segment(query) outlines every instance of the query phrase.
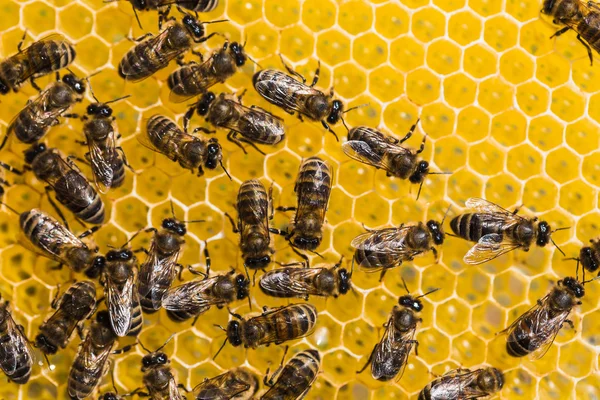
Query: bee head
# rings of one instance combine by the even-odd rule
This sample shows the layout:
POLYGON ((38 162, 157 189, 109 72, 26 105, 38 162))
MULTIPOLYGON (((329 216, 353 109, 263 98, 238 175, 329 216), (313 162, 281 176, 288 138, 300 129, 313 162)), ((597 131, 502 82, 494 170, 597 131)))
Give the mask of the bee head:
POLYGON ((344 106, 342 102, 339 100, 333 100, 332 105, 331 112, 327 118, 327 122, 330 124, 335 124, 339 122, 343 113, 344 106))
POLYGON ((107 322, 110 321, 110 316, 108 310, 101 310, 96 313, 96 320, 98 323, 102 323, 102 324, 107 322))
POLYGON ((182 20, 183 24, 191 35, 195 38, 198 39, 203 37, 205 33, 204 27, 197 19, 190 15, 185 15, 182 20))
POLYGON ((91 266, 85 271, 85 275, 90 278, 93 279, 97 278, 103 270, 105 265, 106 261, 105 257, 101 256, 96 256, 93 260, 91 266))
POLYGON ((55 354, 58 350, 56 346, 48 340, 48 338, 43 334, 38 334, 35 340, 35 347, 40 349, 44 354, 55 354))
POLYGON ((144 356, 142 359, 142 372, 143 372, 150 368, 154 366, 163 365, 167 364, 169 361, 167 355, 163 352, 154 352, 144 356))
POLYGON ((36 143, 24 152, 25 156, 25 159, 26 163, 30 164, 34 161, 37 156, 41 154, 47 150, 47 147, 45 143, 36 143))
POLYGON ((552 233, 550 225, 546 222, 542 221, 538 224, 537 231, 538 229, 536 241, 537 246, 543 247, 544 246, 549 243, 551 234, 552 233))
POLYGON ((345 268, 342 268, 338 270, 338 274, 340 282, 339 285, 339 290, 340 294, 346 294, 351 288, 351 276, 345 268))
POLYGON ((222 153, 220 145, 215 138, 211 138, 209 142, 207 149, 208 154, 207 159, 205 163, 205 167, 209 169, 215 169, 222 158, 222 153))
POLYGON ((238 346, 242 344, 240 328, 240 324, 239 321, 230 321, 227 327, 227 337, 230 342, 233 346, 238 346))
POLYGON ((84 94, 86 90, 86 88, 85 84, 83 80, 79 79, 73 74, 68 73, 70 74, 66 74, 62 77, 62 81, 74 90, 76 93, 80 94, 84 94))
POLYGON ((313 237, 308 237, 296 236, 293 241, 295 247, 305 250, 315 250, 319 245, 321 240, 319 238, 313 237))
MULTIPOLYGON (((579 258, 580 262, 584 265, 591 265, 595 264, 594 260, 593 259, 594 254, 593 250, 590 246, 586 246, 581 248, 579 258)), ((1 186, 0 188, 0 195, 1 193, 1 186)))
POLYGON ((139 10, 144 10, 147 8, 147 4, 146 0, 130 0, 131 3, 133 8, 139 10))
POLYGON ((559 284, 563 286, 573 295, 577 298, 582 298, 585 294, 585 290, 583 284, 578 281, 577 279, 571 277, 567 277, 560 281, 559 280, 559 284))
POLYGON ((504 384, 504 380, 503 373, 499 370, 495 368, 487 368, 478 375, 477 380, 477 385, 481 390, 489 393, 493 393, 497 392, 502 389, 504 384))
POLYGON ((249 257, 245 259, 245 266, 251 269, 261 269, 266 267, 270 264, 271 260, 270 255, 266 255, 262 257, 249 257))
POLYGON ((429 220, 426 224, 430 233, 432 236, 433 242, 437 245, 442 245, 444 241, 445 237, 444 233, 443 228, 439 222, 433 220, 429 220))
POLYGON ((109 261, 128 261, 132 259, 133 257, 133 253, 131 250, 127 249, 121 249, 117 250, 113 250, 109 251, 106 255, 106 260, 109 261))
POLYGON ((197 104, 197 111, 198 115, 203 116, 204 116, 208 113, 210 105, 215 99, 216 97, 214 93, 209 91, 202 96, 197 104))
POLYGON ((542 11, 544 14, 550 15, 552 14, 552 10, 556 1, 557 0, 544 0, 543 4, 542 11))
POLYGON ((88 104, 87 111, 86 109, 88 115, 98 117, 104 118, 108 118, 112 116, 113 111, 111 107, 103 103, 93 103, 89 105, 88 104))
POLYGON ((409 181, 414 184, 421 183, 429 172, 429 164, 427 161, 421 160, 417 165, 417 167, 410 177, 409 176, 409 181))
POLYGON ((10 90, 9 86, 1 79, 0 80, 0 94, 7 94, 10 90))
POLYGON ((409 308, 417 312, 418 312, 422 311, 423 307, 423 305, 421 300, 410 295, 404 295, 400 297, 398 301, 399 305, 404 307, 409 308))
POLYGON ((236 66, 240 67, 244 65, 247 61, 247 57, 245 53, 244 52, 243 46, 236 42, 232 42, 229 47, 233 55, 235 60, 236 66))
POLYGON ((163 228, 180 236, 184 236, 185 235, 187 231, 185 225, 174 218, 165 218, 162 222, 162 228, 163 228))
POLYGON ((244 298, 248 297, 249 293, 248 289, 249 285, 249 281, 245 275, 239 274, 238 274, 235 279, 237 290, 237 299, 240 300, 244 299, 244 298))

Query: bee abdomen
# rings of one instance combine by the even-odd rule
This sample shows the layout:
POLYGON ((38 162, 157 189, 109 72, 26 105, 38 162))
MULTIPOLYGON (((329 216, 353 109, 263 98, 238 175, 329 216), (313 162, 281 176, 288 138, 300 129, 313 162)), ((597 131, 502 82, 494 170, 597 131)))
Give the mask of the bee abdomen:
POLYGON ((455 235, 467 240, 477 242, 485 234, 483 225, 480 220, 477 214, 462 214, 452 219, 450 223, 451 228, 455 235))
POLYGON ((93 392, 98 383, 100 376, 94 376, 87 371, 83 360, 78 356, 75 360, 71 368, 68 380, 68 392, 71 399, 83 399, 89 397, 93 392))
POLYGON ((138 297, 137 291, 133 293, 134 299, 132 306, 132 310, 131 321, 129 329, 127 333, 127 336, 135 337, 141 332, 143 323, 142 309, 139 302, 138 297))
POLYGON ((71 211, 79 218, 84 221, 93 224, 103 224, 105 215, 103 202, 100 197, 84 176, 74 171, 71 171, 57 182, 54 187, 56 194, 56 199, 71 211), (74 192, 73 188, 79 189, 74 192))
POLYGON ((184 8, 185 8, 198 12, 209 12, 214 10, 218 5, 218 0, 197 0, 197 5, 196 3, 194 7, 186 6, 186 4, 194 4, 190 2, 177 2, 184 8))
POLYGON ((29 108, 27 108, 20 112, 15 120, 8 129, 16 134, 15 135, 19 141, 30 144, 35 142, 42 138, 46 134, 49 129, 49 125, 41 124, 34 120, 29 108))
POLYGON ((141 43, 136 46, 125 54, 125 55, 119 64, 118 72, 121 78, 128 80, 141 80, 150 76, 157 70, 160 69, 160 66, 157 67, 153 61, 147 57, 146 52, 147 47, 149 46, 148 43, 141 43))
POLYGON ((297 304, 292 306, 283 308, 281 311, 280 317, 283 323, 279 323, 276 325, 277 333, 277 337, 282 339, 289 340, 305 336, 314 329, 317 319, 317 311, 315 307, 309 304, 297 304))
MULTIPOLYGON (((18 367, 11 372, 13 373, 7 374, 8 379, 13 382, 19 384, 23 384, 27 383, 30 377, 32 370, 32 365, 33 361, 28 353, 24 353, 18 354, 13 361, 9 361, 14 365, 18 367)), ((10 340, 9 335, 4 338, 0 336, 0 344, 2 344, 3 340, 10 340)))
POLYGON ((159 308, 155 308, 154 301, 153 303, 152 299, 141 295, 140 300, 140 304, 143 311, 144 312, 150 314, 155 312, 158 311, 160 307, 159 308))
POLYGON ((267 194, 264 187, 260 181, 256 180, 250 180, 245 182, 240 186, 237 203, 240 218, 248 224, 255 224, 262 223, 267 216, 263 211, 268 209, 269 203, 267 194), (258 204, 258 207, 254 206, 258 204))
POLYGON ((180 130, 175 123, 168 118, 164 116, 160 115, 154 115, 148 120, 147 125, 147 130, 151 143, 159 149, 161 149, 165 146, 164 142, 168 141, 173 132, 180 130))
POLYGON ((42 60, 39 66, 34 67, 35 71, 34 77, 46 74, 66 67, 72 63, 76 55, 74 47, 66 41, 59 41, 54 40, 50 41, 41 41, 32 44, 28 50, 29 59, 32 64, 36 64, 36 60, 42 60))
POLYGON ((513 357, 522 357, 536 350, 536 348, 532 348, 531 343, 531 338, 533 334, 531 327, 531 322, 525 319, 520 321, 516 326, 507 339, 506 349, 509 355, 513 357))
POLYGON ((194 77, 200 66, 196 64, 189 65, 186 65, 179 68, 169 75, 167 81, 169 89, 175 94, 181 96, 191 96, 200 94, 205 88, 199 86, 197 81, 194 77))
POLYGON ((120 187, 124 183, 125 175, 125 164, 123 159, 119 156, 115 156, 112 164, 113 174, 111 185, 111 188, 116 188, 120 187))

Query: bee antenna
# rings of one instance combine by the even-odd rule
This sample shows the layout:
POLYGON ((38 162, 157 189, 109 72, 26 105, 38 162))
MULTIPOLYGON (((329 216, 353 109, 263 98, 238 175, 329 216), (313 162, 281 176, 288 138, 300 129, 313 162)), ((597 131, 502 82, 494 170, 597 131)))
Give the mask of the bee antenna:
POLYGON ((598 276, 597 276, 593 278, 586 281, 584 281, 583 280, 582 285, 585 285, 587 283, 600 279, 600 275, 598 276))
POLYGON ((252 312, 252 304, 250 296, 248 295, 247 297, 248 299, 249 308, 252 312))
POLYGON ((350 132, 350 130, 343 117, 341 117, 341 120, 348 133, 350 132))
POLYGON ((454 172, 430 172, 427 174, 432 175, 450 175, 454 172))
POLYGON ((349 111, 353 111, 353 110, 369 106, 371 104, 369 103, 365 103, 360 105, 352 107, 344 111, 342 114, 348 113, 349 111))
POLYGON ((137 11, 133 5, 133 1, 132 4, 132 9, 134 13, 136 20, 140 29, 143 29, 141 22, 138 15, 137 11))
POLYGON ((157 352, 163 349, 172 339, 175 335, 176 334, 172 334, 165 342, 164 344, 159 347, 159 348, 154 351, 157 352))
POLYGON ((420 298, 424 297, 430 294, 439 290, 440 290, 440 288, 436 288, 434 289, 433 289, 421 295, 416 297, 417 299, 420 298))
POLYGON ((260 64, 251 57, 250 56, 246 54, 246 56, 247 58, 261 69, 263 68, 260 64))
MULTIPOLYGON (((120 97, 106 102, 103 104, 109 104, 117 102, 125 99, 131 97, 131 95, 127 95, 120 97)), ((90 89, 91 91, 91 86, 90 89)), ((94 97, 95 99, 95 96, 94 97)))
POLYGON ((562 249, 556 244, 554 240, 550 237, 550 240, 552 243, 559 251, 563 256, 567 256, 566 255, 562 249))
MULTIPOLYGON (((97 75, 103 71, 101 70, 99 70, 89 75, 85 78, 89 83, 89 78, 93 77, 97 75)), ((73 75, 75 75, 74 72, 73 75)), ((70 72, 72 73, 71 70, 70 72)))
POLYGON ((115 383, 114 374, 114 368, 111 368, 111 376, 112 386, 116 394, 118 394, 118 391, 115 383))
POLYGON ((219 23, 226 22, 230 21, 227 19, 221 19, 223 20, 219 20, 209 21, 201 22, 201 25, 208 24, 219 23))
POLYGON ((49 368, 51 371, 55 369, 55 366, 52 364, 50 362, 47 354, 43 353, 43 355, 49 368))
POLYGON ((563 228, 558 228, 552 231, 551 234, 553 234, 555 232, 563 230, 567 230, 571 228, 572 227, 561 227, 563 228))
POLYGON ((13 208, 7 204, 3 202, 0 201, 0 205, 3 205, 8 209, 18 216, 21 214, 18 212, 13 208))
POLYGON ((417 200, 419 199, 422 188, 424 181, 422 181, 419 186, 419 188, 416 199, 417 200))
POLYGON ((143 349, 148 353, 152 353, 153 352, 149 350, 143 343, 139 338, 138 341, 138 342, 143 349))
POLYGON ((90 78, 89 76, 84 79, 87 81, 90 91, 91 94, 94 99, 97 103, 101 103, 100 102, 96 96, 92 88, 91 82, 89 78, 90 78))
POLYGON ((403 277, 401 279, 404 287, 408 294, 410 294, 410 290, 409 290, 407 285, 403 277))
MULTIPOLYGON (((228 341, 228 338, 226 338, 221 346, 217 352, 213 357, 213 360, 216 359, 219 354, 225 346, 228 341)), ((218 326, 222 329, 224 329, 221 326, 217 325, 218 326)))
POLYGON ((225 167, 221 159, 220 161, 219 161, 222 168, 230 180, 232 180, 232 177, 231 176, 225 167))
POLYGON ((206 222, 206 220, 189 220, 185 221, 180 221, 183 223, 197 223, 206 222))
POLYGON ((170 200, 170 206, 173 218, 177 219, 176 218, 174 210, 174 204, 172 198, 170 200))
POLYGON ((451 204, 450 204, 444 215, 444 216, 441 222, 441 224, 442 226, 452 206, 451 204))

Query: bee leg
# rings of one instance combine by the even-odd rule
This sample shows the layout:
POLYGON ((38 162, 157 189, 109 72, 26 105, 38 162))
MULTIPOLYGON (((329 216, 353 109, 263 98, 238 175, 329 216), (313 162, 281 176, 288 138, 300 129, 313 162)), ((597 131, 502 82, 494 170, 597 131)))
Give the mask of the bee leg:
POLYGON ((131 172, 135 174, 135 171, 128 162, 126 155, 122 147, 120 146, 119 146, 115 148, 115 149, 120 152, 123 159, 124 164, 131 172))
POLYGON ((0 161, 0 167, 1 167, 17 175, 23 175, 23 172, 5 163, 0 161))
POLYGON ((194 40, 195 43, 202 43, 207 41, 211 38, 216 35, 220 36, 224 36, 220 33, 218 32, 214 32, 209 35, 201 38, 197 40, 194 40))
POLYGON ((158 12, 158 17, 159 15, 158 22, 159 32, 162 28, 162 25, 164 21, 168 19, 168 16, 170 12, 171 6, 172 5, 168 5, 165 9, 158 12))
POLYGON ((324 119, 322 122, 321 120, 323 127, 335 136, 337 142, 339 142, 339 139, 336 133, 330 127, 324 119))
POLYGON ((296 211, 297 209, 297 207, 280 207, 282 206, 278 207, 275 209, 278 211, 286 212, 287 211, 296 211))
POLYGON ((380 276, 379 282, 382 282, 384 277, 387 272, 387 268, 383 268, 381 273, 380 276))
POLYGON ((185 386, 185 385, 180 383, 180 384, 177 385, 178 388, 183 390, 187 393, 189 393, 192 391, 186 387, 185 386))
POLYGON ((136 42, 140 42, 149 37, 153 36, 153 34, 151 33, 147 33, 141 36, 136 38, 128 37, 127 38, 128 40, 136 42))
POLYGON ((237 137, 237 132, 233 131, 230 131, 227 136, 227 139, 235 144, 243 150, 244 154, 247 154, 247 152, 243 145, 242 145, 240 140, 237 137))
POLYGON ((130 351, 137 343, 132 344, 128 345, 127 345, 120 349, 117 349, 111 352, 111 354, 116 355, 125 353, 130 351))
POLYGON ((34 77, 30 78, 30 82, 33 88, 37 90, 39 92, 43 91, 42 90, 36 83, 34 78, 32 78, 34 77))
POLYGON ((572 321, 567 319, 567 320, 564 321, 564 323, 568 324, 573 330, 575 329, 574 324, 572 321))
POLYGON ((195 56, 197 56, 200 60, 201 63, 205 62, 204 61, 203 55, 199 51, 193 50, 190 52, 195 56))
POLYGON ((419 344, 418 340, 413 340, 409 341, 409 343, 413 343, 415 346, 415 355, 418 356, 418 350, 419 344))
POLYGON ((204 175, 204 172, 202 166, 199 166, 198 169, 197 176, 200 177, 204 175))
POLYGON ((80 115, 75 113, 68 113, 60 115, 65 118, 69 118, 78 119, 80 118, 80 115))
POLYGON ((245 138, 240 138, 238 139, 241 143, 242 142, 246 143, 252 147, 258 152, 261 154, 266 156, 266 153, 265 153, 261 150, 252 142, 245 138))
POLYGON ((1 144, 0 142, 0 150, 4 148, 8 140, 10 131, 8 131, 4 136, 4 137, 1 144))
POLYGON ((75 143, 80 144, 78 145, 86 146, 88 145, 87 141, 77 140, 75 140, 75 143))
POLYGON ((370 366, 376 347, 377 349, 377 344, 376 344, 370 354, 368 359, 366 363, 360 370, 356 371, 357 374, 359 374, 363 372, 367 367, 369 364, 370 366))
POLYGON ((137 395, 139 397, 151 397, 150 394, 146 393, 147 392, 137 391, 140 389, 136 389, 133 393, 137 395))
POLYGON ((269 228, 269 232, 275 234, 283 236, 287 236, 288 234, 288 232, 284 231, 274 228, 269 228))
POLYGON ((287 352, 288 352, 289 346, 286 346, 284 350, 283 356, 281 360, 280 364, 278 367, 269 378, 269 368, 266 370, 264 379, 263 380, 264 385, 268 387, 272 387, 274 385, 275 379, 280 373, 283 367, 283 366, 287 352))
POLYGON ((144 248, 140 248, 132 251, 135 253, 143 252, 147 255, 149 255, 149 251, 146 249, 144 248))
MULTIPOLYGON (((57 284, 57 290, 55 295, 51 303, 51 307, 54 309, 57 309, 60 298, 60 284, 57 284)), ((61 266, 62 268, 62 263, 61 266)))
POLYGON ((416 154, 419 154, 423 152, 424 150, 427 136, 425 135, 423 138, 423 139, 419 148, 416 152, 416 154))
POLYGON ((85 337, 83 329, 83 325, 78 324, 76 327, 78 334, 78 335, 82 341, 85 337))
POLYGON ((419 123, 420 119, 416 119, 418 120, 412 125, 407 133, 399 142, 399 143, 403 143, 411 137, 415 130, 418 123, 419 123))
POLYGON ((591 49, 589 45, 583 40, 579 34, 577 36, 577 40, 581 42, 583 44, 587 51, 589 59, 590 59, 590 64, 592 67, 593 63, 593 57, 591 49))
POLYGON ((318 65, 314 75, 313 80, 310 86, 313 87, 316 85, 319 79, 320 73, 320 68, 321 64, 319 59, 318 61, 318 65))
POLYGON ((555 38, 553 37, 558 37, 567 32, 571 29, 571 28, 567 26, 557 31, 551 36, 550 35, 550 39, 555 38))
POLYGON ((217 132, 215 130, 211 130, 207 128, 203 127, 196 127, 193 132, 194 134, 198 132, 200 132, 208 134, 213 134, 217 132))
POLYGON ((58 215, 59 217, 63 222, 64 226, 69 230, 70 230, 70 228, 66 219, 64 215, 57 205, 52 199, 50 195, 50 191, 52 191, 52 187, 48 186, 45 188, 46 194, 51 205, 54 209, 58 215))
POLYGON ((22 37, 20 41, 17 45, 17 48, 20 53, 22 51, 22 47, 24 42, 26 38, 27 32, 27 30, 25 30, 22 37))
POLYGON ((309 258, 305 254, 301 253, 290 243, 291 250, 303 259, 308 263, 309 262, 309 258))
POLYGON ((184 62, 184 57, 185 56, 181 55, 177 57, 175 61, 176 62, 178 66, 182 67, 186 65, 185 60, 184 62))
POLYGON ((233 233, 238 234, 239 232, 238 228, 237 228, 235 223, 234 222, 233 218, 227 213, 223 214, 228 218, 231 224, 233 233))
POLYGON ((78 236, 79 240, 80 239, 84 238, 94 233, 100 229, 100 226, 95 226, 85 231, 78 236))
POLYGON ((304 84, 306 83, 306 79, 299 73, 293 70, 285 61, 280 53, 279 55, 282 63, 286 69, 291 75, 296 77, 300 79, 304 84))
POLYGON ((190 265, 188 265, 188 269, 191 274, 202 276, 205 280, 208 276, 208 274, 201 271, 195 269, 190 265))

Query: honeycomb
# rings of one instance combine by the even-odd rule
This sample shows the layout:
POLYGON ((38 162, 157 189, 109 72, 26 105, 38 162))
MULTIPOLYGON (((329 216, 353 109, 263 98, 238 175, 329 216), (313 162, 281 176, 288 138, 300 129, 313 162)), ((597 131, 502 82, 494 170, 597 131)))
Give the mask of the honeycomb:
MULTIPOLYGON (((116 73, 118 62, 132 44, 128 39, 157 29, 156 13, 139 13, 143 29, 138 26, 129 3, 94 0, 0 0, 1 57, 12 55, 25 30, 28 42, 59 32, 76 44, 77 57, 72 69, 81 76, 102 71, 90 79, 95 93, 103 102, 130 93, 130 99, 113 104, 123 147, 136 174, 128 173, 126 184, 104 196, 109 222, 92 237, 102 250, 123 244, 128 236, 169 216, 171 199, 178 219, 206 221, 190 224, 181 263, 197 265, 206 239, 215 273, 242 267, 236 236, 222 213, 235 213, 233 205, 240 182, 254 177, 274 186, 276 206, 294 204, 293 183, 301 160, 316 154, 333 164, 335 177, 321 259, 312 256, 312 264, 351 259, 350 240, 365 229, 442 217, 449 204, 455 214, 469 197, 484 197, 508 208, 522 204, 555 227, 572 227, 554 234, 555 242, 572 258, 583 243, 598 235, 600 166, 600 76, 573 32, 550 40, 555 28, 540 17, 538 1, 440 0, 222 0, 216 10, 201 17, 205 20, 229 19, 206 29, 223 32, 231 41, 247 41, 246 51, 263 68, 281 68, 279 52, 301 73, 310 78, 321 60, 320 88, 332 87, 348 106, 368 105, 345 115, 347 124, 375 126, 401 137, 420 116, 421 122, 409 143, 416 147, 428 135, 424 156, 436 170, 454 173, 427 178, 418 202, 415 187, 347 158, 334 138, 317 123, 302 123, 268 104, 251 89, 251 76, 259 67, 251 63, 214 92, 237 92, 250 87, 243 102, 258 105, 286 118, 289 139, 274 148, 263 146, 266 158, 250 149, 247 155, 218 133, 232 181, 219 168, 199 178, 139 144, 135 136, 152 114, 159 113, 181 120, 187 105, 169 103, 166 79, 173 66, 138 84, 126 83, 116 73)), ((311 299, 321 313, 315 334, 292 345, 294 351, 311 346, 322 354, 322 369, 307 399, 412 399, 431 379, 449 369, 489 364, 505 370, 506 385, 496 399, 599 399, 600 296, 592 287, 573 316, 576 329, 563 328, 545 357, 535 362, 509 358, 497 333, 533 304, 560 278, 574 274, 575 265, 550 246, 511 254, 480 266, 467 266, 461 261, 470 244, 448 237, 438 264, 430 254, 389 272, 381 284, 377 274, 353 273, 355 291, 336 299, 311 299), (382 326, 403 290, 402 276, 413 294, 441 288, 424 299, 423 321, 416 336, 420 343, 418 356, 412 354, 402 380, 385 384, 373 380, 368 372, 356 375, 383 332, 382 326)), ((227 345, 216 360, 212 358, 226 336, 214 324, 225 325, 229 317, 225 310, 210 309, 195 325, 172 323, 163 311, 147 317, 140 339, 147 348, 157 348, 175 333, 166 347, 179 381, 189 387, 242 363, 261 375, 277 366, 284 352, 281 346, 248 351, 227 345)), ((57 285, 73 278, 68 270, 50 270, 51 262, 19 247, 17 217, 3 207, 0 225, 0 293, 31 338, 48 314, 57 285)), ((35 366, 31 381, 25 386, 0 384, 0 399, 66 399, 66 380, 79 340, 74 338, 69 347, 50 359, 55 368, 35 366)), ((20 178, 5 171, 4 177, 13 183, 3 201, 20 211, 36 207, 51 211, 43 186, 29 173, 20 178)), ((141 346, 112 360, 116 385, 121 395, 141 386, 141 346)), ((72 119, 52 129, 46 140, 67 154, 83 154, 81 121, 72 119)), ((1 133, 35 91, 27 84, 20 93, 2 97, 0 111, 1 133)), ((20 168, 24 146, 12 140, 1 160, 20 168)), ((255 286, 251 292, 253 311, 288 303, 265 297, 255 286)), ((276 260, 286 262, 298 259, 282 238, 275 238, 276 260)), ((277 213, 274 226, 285 229, 289 215, 277 213)), ((250 312, 248 303, 238 302, 231 308, 242 315, 250 312)), ((222 39, 216 36, 204 45, 205 51, 220 46, 222 39)), ((132 247, 148 245, 150 236, 141 234, 132 247)), ((110 373, 104 378, 101 390, 111 389, 110 373)), ((85 229, 71 220, 75 233, 85 229)), ((85 112, 82 103, 74 111, 85 112)), ((203 123, 195 116, 193 126, 203 123)))

